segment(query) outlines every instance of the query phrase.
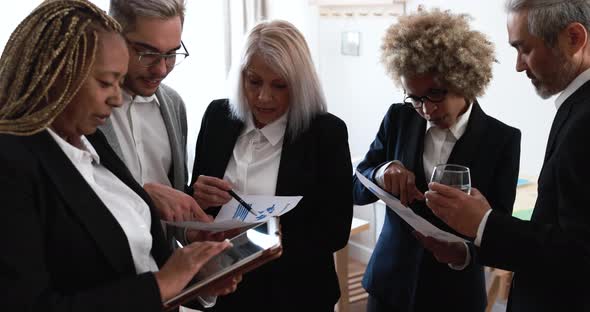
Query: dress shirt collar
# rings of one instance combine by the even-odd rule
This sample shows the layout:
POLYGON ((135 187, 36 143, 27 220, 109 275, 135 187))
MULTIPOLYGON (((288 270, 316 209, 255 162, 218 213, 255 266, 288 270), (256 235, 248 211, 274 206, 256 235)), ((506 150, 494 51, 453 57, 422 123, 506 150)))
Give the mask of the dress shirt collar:
MULTIPOLYGON (((274 146, 281 141, 284 136, 286 130, 288 111, 280 117, 280 118, 269 124, 260 129, 259 130, 270 143, 274 146)), ((244 136, 257 129, 254 124, 253 116, 251 113, 249 118, 247 118, 244 129, 240 136, 244 136)))
POLYGON ((96 163, 96 164, 100 164, 100 158, 96 151, 88 140, 85 136, 81 136, 81 142, 83 146, 83 149, 80 149, 72 145, 61 137, 59 135, 49 128, 47 128, 48 132, 54 139, 66 155, 74 162, 79 163, 84 161, 84 159, 90 159, 96 163))
POLYGON ((124 103, 136 103, 140 104, 151 103, 155 103, 159 108, 160 104, 155 94, 150 95, 152 96, 145 97, 138 95, 133 96, 129 94, 126 90, 123 90, 122 94, 124 103))
MULTIPOLYGON (((467 127, 471 112, 472 112, 473 103, 469 105, 467 109, 462 115, 458 116, 457 121, 455 124, 448 128, 449 131, 453 136, 456 140, 459 140, 465 132, 467 127)), ((429 122, 427 122, 426 128, 426 132, 432 128, 437 126, 429 122)))
POLYGON ((554 104, 558 110, 564 102, 576 91, 585 83, 590 80, 590 68, 589 68, 576 77, 561 93, 556 99, 554 104))

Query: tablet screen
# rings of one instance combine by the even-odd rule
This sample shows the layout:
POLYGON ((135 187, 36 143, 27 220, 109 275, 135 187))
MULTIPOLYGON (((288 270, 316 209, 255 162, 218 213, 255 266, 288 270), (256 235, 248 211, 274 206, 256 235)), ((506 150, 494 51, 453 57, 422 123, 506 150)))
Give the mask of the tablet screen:
POLYGON ((278 218, 271 218, 266 222, 248 230, 238 235, 230 240, 233 246, 225 250, 208 261, 194 278, 192 283, 184 290, 180 294, 166 302, 164 305, 173 304, 207 284, 229 273, 253 262, 262 257, 270 251, 281 247, 281 244, 278 218))

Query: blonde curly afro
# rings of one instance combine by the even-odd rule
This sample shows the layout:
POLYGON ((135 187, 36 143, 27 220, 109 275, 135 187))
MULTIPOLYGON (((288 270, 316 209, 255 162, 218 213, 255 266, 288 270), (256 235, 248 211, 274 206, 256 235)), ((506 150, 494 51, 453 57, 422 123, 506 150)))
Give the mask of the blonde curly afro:
POLYGON ((427 74, 432 74, 438 82, 442 84, 451 91, 472 100, 483 94, 492 77, 492 65, 495 60, 494 45, 480 32, 471 30, 468 23, 471 18, 468 14, 454 14, 436 8, 431 11, 422 10, 410 15, 400 17, 398 23, 391 25, 387 30, 383 39, 381 61, 385 67, 387 73, 397 85, 401 85, 401 77, 412 77, 427 74))

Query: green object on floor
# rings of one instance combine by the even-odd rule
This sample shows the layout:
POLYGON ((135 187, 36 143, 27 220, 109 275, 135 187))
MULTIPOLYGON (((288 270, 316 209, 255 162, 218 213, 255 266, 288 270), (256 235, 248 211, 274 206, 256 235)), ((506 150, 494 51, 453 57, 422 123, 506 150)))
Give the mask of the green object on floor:
POLYGON ((513 216, 522 220, 529 221, 531 217, 533 210, 534 209, 524 209, 512 213, 513 216))

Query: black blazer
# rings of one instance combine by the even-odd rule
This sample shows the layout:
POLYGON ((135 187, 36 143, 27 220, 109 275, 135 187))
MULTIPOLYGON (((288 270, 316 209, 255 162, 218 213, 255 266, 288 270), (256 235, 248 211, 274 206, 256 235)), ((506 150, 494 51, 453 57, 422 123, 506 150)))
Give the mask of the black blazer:
MULTIPOLYGON (((298 206, 280 218, 284 250, 281 257, 245 275, 236 292, 227 296, 219 297, 215 309, 219 311, 259 311, 267 309, 271 311, 332 311, 340 295, 337 277, 334 266, 333 253, 346 245, 349 237, 352 215, 351 174, 352 170, 345 123, 333 115, 327 113, 316 117, 307 130, 291 142, 286 132, 281 155, 276 190, 277 196, 304 196, 298 206)), ((216 100, 209 105, 203 118, 197 142, 191 186, 200 174, 223 178, 235 144, 243 126, 242 122, 230 117, 228 100, 216 100)))
MULTIPOLYGON (((121 227, 47 131, 35 135, 24 137, 0 134, 0 197, 2 201, 2 224, 0 228, 0 244, 3 250, 0 256, 0 311, 161 311, 161 300, 158 286, 152 273, 136 274, 127 239, 121 227)), ((149 204, 152 211, 151 233, 153 237, 152 255, 160 267, 169 254, 165 246, 163 235, 159 220, 155 215, 151 201, 110 147, 101 132, 87 137, 99 155, 101 163, 138 194, 149 204)))
MULTIPOLYGON (((362 284, 373 297, 399 311, 430 311, 433 303, 448 311, 484 311, 486 304, 485 280, 482 267, 472 258, 471 265, 460 272, 436 261, 432 254, 424 249, 411 233, 413 229, 392 211, 387 209, 382 231, 369 262, 362 284)), ((492 207, 503 214, 510 215, 512 211, 519 168, 520 142, 520 131, 506 125, 484 113, 475 101, 464 135, 457 141, 447 162, 470 167, 472 186, 480 190, 488 199, 492 207)), ((372 180, 376 171, 382 164, 393 160, 399 160, 416 175, 416 185, 422 192, 426 191, 428 178, 424 177, 422 157, 426 122, 412 107, 400 104, 393 104, 384 118, 377 135, 363 161, 358 165, 357 170, 372 180)), ((363 205, 374 202, 378 199, 355 178, 353 191, 355 204, 363 205)), ((457 234, 433 214, 422 201, 411 205, 412 209, 438 227, 457 234)))
POLYGON ((565 101, 558 110, 552 125, 543 166, 538 181, 538 196, 530 223, 493 212, 490 215, 485 228, 480 249, 480 255, 484 263, 515 272, 508 307, 508 311, 590 311, 590 286, 588 282, 590 278, 590 198, 588 194, 590 171, 590 82, 587 82, 565 101))

